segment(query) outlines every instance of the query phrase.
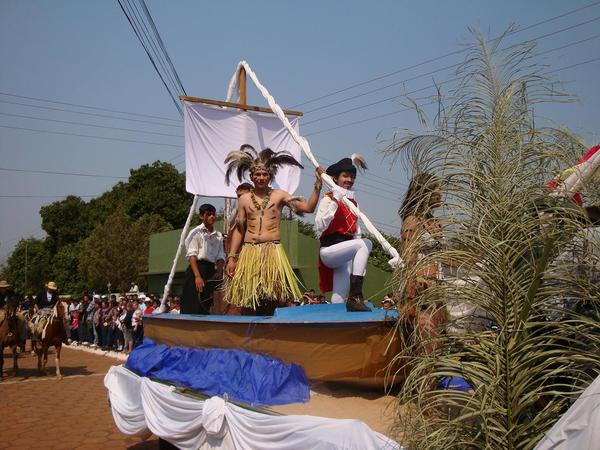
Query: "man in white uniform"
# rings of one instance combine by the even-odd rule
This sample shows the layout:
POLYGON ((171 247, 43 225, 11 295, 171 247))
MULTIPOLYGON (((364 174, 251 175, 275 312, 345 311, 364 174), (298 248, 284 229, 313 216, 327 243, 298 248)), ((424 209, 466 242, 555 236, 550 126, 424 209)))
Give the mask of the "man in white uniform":
POLYGON ((216 220, 216 210, 214 206, 209 204, 202 204, 199 213, 202 224, 187 245, 187 257, 190 265, 186 271, 181 307, 181 314, 209 314, 212 305, 215 280, 221 280, 223 276, 223 270, 225 259, 223 235, 213 228, 216 220))

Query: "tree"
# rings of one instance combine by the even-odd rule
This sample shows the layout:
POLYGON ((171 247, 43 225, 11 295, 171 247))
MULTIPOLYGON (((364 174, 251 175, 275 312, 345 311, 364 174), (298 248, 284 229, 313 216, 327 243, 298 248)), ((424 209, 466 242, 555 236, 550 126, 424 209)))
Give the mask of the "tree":
MULTIPOLYGON (((392 272, 393 270, 388 262, 391 258, 388 252, 384 250, 380 243, 379 243, 375 237, 369 234, 367 236, 373 244, 373 248, 369 257, 369 263, 386 272, 392 272)), ((386 240, 401 254, 402 242, 398 237, 384 233, 382 233, 386 240)))
POLYGON ((104 193, 98 197, 90 200, 88 204, 88 216, 91 226, 90 232, 97 225, 104 222, 107 218, 109 216, 119 209, 127 197, 129 187, 126 182, 119 182, 113 186, 112 189, 104 193))
POLYGON ((193 196, 185 191, 185 176, 177 171, 173 164, 157 161, 149 165, 143 165, 138 169, 132 170, 129 178, 125 200, 126 209, 129 216, 135 220, 145 215, 159 215, 174 228, 181 228, 185 223, 193 196))
POLYGON ((173 228, 164 219, 156 215, 145 215, 134 221, 129 218, 123 210, 119 210, 108 217, 106 221, 95 228, 88 238, 83 241, 79 261, 79 268, 82 278, 88 285, 89 289, 104 290, 109 281, 116 290, 126 290, 131 282, 138 279, 140 273, 146 271, 148 266, 149 235, 153 233, 167 231, 173 228))
POLYGON ((40 209, 40 214, 42 221, 42 229, 48 234, 48 240, 47 244, 49 248, 53 253, 65 245, 75 243, 86 237, 92 228, 89 221, 87 213, 87 204, 79 197, 71 195, 62 200, 54 202, 40 209))
POLYGON ((42 289, 45 283, 49 281, 51 272, 50 263, 50 255, 45 243, 45 239, 38 239, 32 238, 21 239, 17 244, 2 269, 2 278, 8 280, 14 291, 21 294, 34 293, 42 289))
POLYGON ((51 277, 58 285, 61 293, 74 294, 82 293, 85 289, 85 284, 81 277, 79 270, 79 257, 82 245, 81 242, 63 245, 52 258, 50 266, 51 277))

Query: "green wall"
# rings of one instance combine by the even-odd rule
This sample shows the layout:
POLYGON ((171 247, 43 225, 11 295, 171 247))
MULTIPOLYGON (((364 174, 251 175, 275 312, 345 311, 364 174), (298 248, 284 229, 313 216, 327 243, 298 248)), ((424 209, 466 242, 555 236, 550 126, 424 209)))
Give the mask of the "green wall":
MULTIPOLYGON (((319 241, 298 232, 298 223, 291 220, 283 220, 281 228, 281 241, 285 248, 289 259, 301 283, 301 290, 313 289, 318 293, 318 268, 317 270, 319 241)), ((154 234, 150 236, 149 257, 149 267, 148 272, 141 274, 147 278, 149 292, 163 292, 180 237, 181 229, 167 232, 154 234)), ((364 293, 367 298, 375 296, 372 300, 375 304, 379 304, 387 290, 386 287, 390 279, 391 274, 369 264, 364 286, 364 293)), ((177 264, 177 270, 171 291, 175 293, 181 293, 184 274, 188 264, 183 250, 177 264)), ((217 222, 216 228, 222 231, 222 222, 217 222)))

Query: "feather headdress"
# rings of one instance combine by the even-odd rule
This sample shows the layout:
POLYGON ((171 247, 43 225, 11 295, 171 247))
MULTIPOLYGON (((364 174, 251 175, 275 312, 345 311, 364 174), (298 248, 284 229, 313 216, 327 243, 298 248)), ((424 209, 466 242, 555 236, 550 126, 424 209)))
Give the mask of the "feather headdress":
POLYGON ((288 165, 295 166, 303 169, 303 167, 289 152, 285 151, 275 152, 269 148, 264 149, 259 154, 251 145, 245 144, 238 150, 231 151, 227 156, 225 160, 227 167, 225 176, 227 185, 229 185, 231 176, 235 171, 238 181, 242 181, 245 173, 248 172, 251 174, 258 169, 266 169, 273 178, 280 167, 288 165))

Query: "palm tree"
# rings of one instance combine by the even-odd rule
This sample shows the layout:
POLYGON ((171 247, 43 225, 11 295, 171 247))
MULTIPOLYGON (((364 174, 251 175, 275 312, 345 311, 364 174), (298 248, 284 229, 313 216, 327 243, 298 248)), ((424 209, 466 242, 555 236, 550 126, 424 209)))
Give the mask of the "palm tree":
POLYGON ((409 280, 414 280, 423 265, 442 262, 446 273, 444 282, 431 283, 416 296, 417 310, 447 310, 448 305, 466 305, 479 318, 449 317, 436 335, 423 334, 407 319, 398 323, 406 338, 406 349, 396 357, 396 367, 411 369, 398 397, 399 406, 396 424, 402 443, 412 448, 435 449, 477 448, 496 449, 532 449, 583 389, 600 373, 600 340, 598 266, 598 242, 585 233, 586 219, 584 210, 565 198, 549 196, 545 183, 578 159, 585 147, 566 130, 539 126, 546 122, 533 112, 546 101, 569 101, 544 74, 544 68, 534 63, 533 43, 502 48, 502 38, 489 43, 477 33, 460 71, 461 80, 445 99, 440 93, 437 115, 430 127, 422 111, 417 111, 425 132, 398 131, 384 150, 395 161, 398 157, 416 173, 431 172, 441 181, 444 197, 444 209, 438 216, 448 245, 395 273, 398 291, 405 292, 409 280), (441 383, 464 379, 470 390, 454 390, 441 383), (487 323, 487 331, 474 324, 487 323))

